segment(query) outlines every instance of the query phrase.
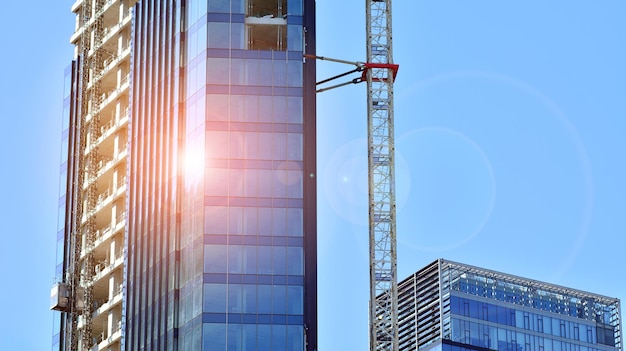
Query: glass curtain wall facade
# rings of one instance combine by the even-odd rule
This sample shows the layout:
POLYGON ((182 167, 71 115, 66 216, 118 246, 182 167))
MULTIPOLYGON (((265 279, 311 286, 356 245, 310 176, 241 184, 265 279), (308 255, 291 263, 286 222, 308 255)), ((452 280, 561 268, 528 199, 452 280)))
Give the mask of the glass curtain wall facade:
MULTIPOLYGON (((123 285, 116 274, 114 281, 123 291, 123 298, 113 322, 122 332, 119 350, 273 350, 317 350, 315 87, 315 61, 302 59, 304 52, 315 54, 315 9, 313 0, 157 0, 133 2, 128 29, 121 41, 131 48, 123 69, 129 76, 125 97, 129 119, 121 137, 128 151, 123 180, 125 185, 124 212, 114 214, 123 220, 123 285)), ((84 0, 80 0, 72 8, 77 12, 84 0)), ((67 230, 60 242, 69 242, 67 230)), ((56 342, 53 350, 66 349, 56 342)))
POLYGON ((616 299, 457 263, 440 259, 399 283, 399 307, 400 350, 438 350, 453 351, 476 350, 527 351, 622 351, 620 301, 616 299))
POLYGON ((314 62, 304 63, 305 29, 312 31, 312 5, 299 0, 279 1, 236 0, 230 1, 189 0, 185 2, 145 1, 137 3, 134 26, 133 89, 130 180, 128 338, 131 349, 150 349, 175 342, 182 350, 313 350, 315 346, 315 127, 314 92, 304 84, 314 85, 314 62))

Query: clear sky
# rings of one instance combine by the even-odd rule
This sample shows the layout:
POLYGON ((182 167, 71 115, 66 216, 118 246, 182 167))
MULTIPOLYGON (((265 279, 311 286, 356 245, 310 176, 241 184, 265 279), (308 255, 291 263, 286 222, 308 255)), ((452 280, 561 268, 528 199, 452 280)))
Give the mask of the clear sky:
MULTIPOLYGON (((394 59, 401 67, 395 87, 399 263, 399 277, 404 277, 440 257, 626 300, 626 137, 626 3, 620 0, 432 1, 394 1, 394 59)), ((0 318, 0 344, 6 350, 46 350, 50 349, 52 313, 47 309, 54 268, 63 81, 63 70, 70 62, 73 52, 68 40, 74 29, 74 17, 69 10, 73 0, 27 2, 7 1, 0 12, 0 120, 0 153, 2 162, 1 211, 0 279, 4 319, 0 318)), ((364 84, 323 93, 318 96, 319 350, 367 350, 368 273, 367 244, 366 93, 364 84)), ((365 14, 363 1, 317 0, 318 54, 349 60, 365 59, 365 14)), ((317 69, 320 80, 350 67, 320 61, 317 69)))

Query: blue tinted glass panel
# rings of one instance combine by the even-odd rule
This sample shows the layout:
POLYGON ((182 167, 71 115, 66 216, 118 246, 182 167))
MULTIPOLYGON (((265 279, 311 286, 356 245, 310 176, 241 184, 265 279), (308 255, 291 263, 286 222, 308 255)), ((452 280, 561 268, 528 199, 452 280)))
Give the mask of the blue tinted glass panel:
POLYGON ((288 303, 287 314, 294 315, 303 315, 303 301, 304 297, 303 292, 303 286, 287 286, 287 297, 288 303))
POLYGON ((270 314, 272 311, 272 307, 270 301, 272 301, 272 285, 258 285, 258 301, 263 302, 258 304, 258 314, 270 314))
POLYGON ((274 285, 272 291, 272 312, 275 314, 285 314, 287 311, 287 287, 284 285, 274 285))
POLYGON ((271 342, 271 325, 266 325, 260 324, 257 328, 257 351, 272 351, 271 342))
POLYGON ((218 313, 226 313, 226 308, 227 284, 218 284, 208 283, 204 285, 203 308, 203 312, 218 313))
POLYGON ((227 349, 229 351, 243 351, 242 338, 242 325, 238 324, 228 324, 227 328, 228 332, 227 336, 228 340, 227 349))
POLYGON ((272 328, 272 349, 275 350, 286 350, 286 326, 284 325, 273 325, 272 328))
POLYGON ((241 284, 228 284, 228 313, 242 313, 243 311, 242 304, 243 306, 243 290, 241 284))
POLYGON ((238 274, 243 273, 243 247, 239 245, 229 245, 228 250, 228 269, 229 273, 238 274))
POLYGON ((303 41, 302 26, 298 25, 288 25, 287 33, 288 51, 303 51, 303 41))
POLYGON ((304 337, 303 326, 288 325, 287 328, 287 350, 292 351, 299 351, 304 350, 304 337))
POLYGON ((203 326, 203 350, 220 351, 226 351, 226 324, 205 323, 203 326))
POLYGON ((212 245, 208 244, 204 246, 204 273, 227 273, 227 251, 225 245, 212 245))
POLYGON ((292 275, 300 275, 304 274, 304 251, 302 247, 288 247, 287 250, 288 259, 287 257, 288 265, 287 274, 292 275))
POLYGON ((208 0, 208 12, 223 13, 229 13, 230 11, 230 1, 228 0, 208 0))
POLYGON ((230 23, 216 22, 208 22, 208 48, 219 48, 228 49, 230 46, 230 23))

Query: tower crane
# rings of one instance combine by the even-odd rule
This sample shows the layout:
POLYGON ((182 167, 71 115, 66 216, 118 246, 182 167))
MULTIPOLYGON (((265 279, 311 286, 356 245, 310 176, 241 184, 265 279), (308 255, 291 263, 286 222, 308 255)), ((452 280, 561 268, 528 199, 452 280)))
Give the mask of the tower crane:
POLYGON ((370 351, 398 351, 397 249, 396 238, 396 200, 395 191, 393 85, 398 71, 399 65, 393 63, 392 48, 392 33, 391 0, 366 0, 366 44, 367 62, 353 62, 305 54, 305 57, 355 65, 355 69, 318 82, 318 86, 360 71, 360 76, 349 81, 318 89, 320 92, 350 84, 367 82, 368 160, 369 242, 370 297, 369 310, 369 329, 370 351))

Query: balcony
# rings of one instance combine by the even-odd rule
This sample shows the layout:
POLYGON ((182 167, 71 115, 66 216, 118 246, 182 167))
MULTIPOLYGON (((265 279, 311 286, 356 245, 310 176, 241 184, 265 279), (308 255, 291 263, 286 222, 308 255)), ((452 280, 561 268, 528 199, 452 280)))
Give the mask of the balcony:
POLYGON ((124 260, 123 256, 123 252, 120 250, 115 256, 113 260, 105 259, 101 261, 96 263, 94 270, 95 270, 95 274, 93 278, 94 282, 109 274, 122 265, 124 260))
POLYGON ((101 157, 96 166, 97 171, 95 176, 91 177, 85 177, 85 180, 83 184, 83 190, 87 190, 88 186, 93 182, 97 180, 102 176, 113 169, 115 165, 116 165, 123 160, 125 160, 127 155, 127 149, 125 148, 119 151, 118 150, 116 157, 101 157))
POLYGON ((122 324, 119 320, 115 325, 110 335, 106 336, 104 332, 102 334, 99 340, 99 343, 91 350, 105 350, 105 349, 121 339, 122 331, 122 324))
POLYGON ((87 122, 91 120, 96 112, 100 112, 103 108, 113 101, 115 101, 122 93, 128 89, 129 85, 130 74, 124 75, 119 83, 118 88, 104 93, 100 96, 100 102, 97 106, 93 106, 94 104, 94 99, 91 100, 91 106, 89 114, 86 118, 87 122))
POLYGON ((111 54, 103 60, 103 69, 94 77, 88 82, 88 90, 92 87, 94 83, 103 79, 110 74, 115 72, 114 68, 117 68, 119 64, 125 60, 130 57, 130 41, 127 41, 123 46, 119 52, 115 54, 111 54))
POLYGON ((128 125, 128 108, 126 108, 122 116, 118 119, 114 118, 115 113, 112 113, 111 119, 107 122, 99 127, 97 139, 93 140, 90 140, 86 150, 85 155, 87 155, 93 151, 96 147, 100 146, 119 130, 124 126, 128 125))
POLYGON ((94 312, 92 316, 92 320, 94 320, 105 312, 109 310, 113 307, 121 303, 123 294, 123 285, 119 284, 115 289, 112 296, 108 300, 101 303, 97 305, 94 312))

